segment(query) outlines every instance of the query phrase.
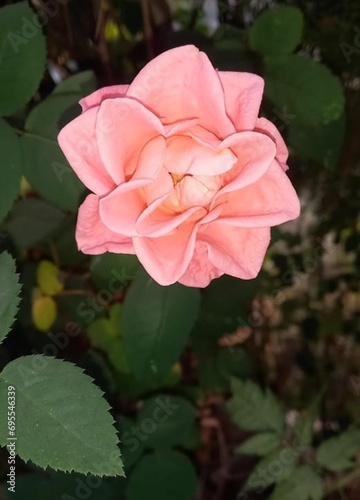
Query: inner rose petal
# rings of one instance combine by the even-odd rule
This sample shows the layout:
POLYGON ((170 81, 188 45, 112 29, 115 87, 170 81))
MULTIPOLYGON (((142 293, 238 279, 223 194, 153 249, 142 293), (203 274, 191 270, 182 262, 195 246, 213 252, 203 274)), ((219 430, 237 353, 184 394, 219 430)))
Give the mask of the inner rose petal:
POLYGON ((225 147, 224 148, 216 147, 204 142, 201 144, 191 137, 183 135, 174 135, 166 139, 166 148, 165 165, 169 173, 183 175, 187 174, 196 175, 216 175, 224 173, 230 170, 237 161, 237 158, 229 148, 225 147))

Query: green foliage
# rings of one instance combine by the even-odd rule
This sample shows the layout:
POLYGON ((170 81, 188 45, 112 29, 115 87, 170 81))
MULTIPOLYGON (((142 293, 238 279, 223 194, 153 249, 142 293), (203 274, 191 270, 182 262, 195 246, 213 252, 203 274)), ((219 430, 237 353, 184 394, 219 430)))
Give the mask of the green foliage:
MULTIPOLYGON (((109 406, 102 397, 102 393, 80 369, 68 362, 36 355, 18 358, 7 365, 0 375, 0 396, 2 401, 7 401, 8 385, 16 388, 16 453, 25 461, 31 461, 43 468, 51 467, 56 470, 77 472, 102 476, 122 475, 123 471, 114 423, 109 413, 109 406)), ((2 405, 0 411, 0 442, 4 447, 7 443, 8 433, 6 422, 7 407, 2 405)))
POLYGON ((98 288, 108 288, 110 283, 118 280, 117 287, 120 283, 119 292, 129 281, 133 280, 140 266, 138 259, 133 255, 106 253, 105 254, 99 255, 92 258, 90 266, 91 278, 98 288))
POLYGON ((21 288, 18 275, 16 273, 15 260, 6 252, 0 253, 0 281, 1 285, 0 292, 0 344, 2 343, 9 331, 15 319, 20 301, 20 297, 19 296, 21 288))
POLYGON ((276 57, 266 57, 265 62, 265 94, 279 109, 283 113, 289 116, 289 122, 296 121, 311 126, 328 124, 340 117, 344 108, 344 94, 340 82, 330 71, 327 67, 307 57, 295 55, 276 57))
POLYGON ((109 319, 105 318, 100 318, 91 323, 87 329, 87 333, 93 345, 106 353, 110 362, 114 369, 123 373, 129 373, 129 368, 125 353, 121 329, 121 322, 122 308, 120 304, 116 304, 110 309, 109 319))
POLYGON ((289 130, 288 143, 295 151, 302 156, 316 161, 321 166, 329 170, 334 170, 337 165, 344 141, 345 133, 345 118, 343 114, 339 119, 333 121, 329 124, 320 126, 307 126, 295 120, 291 121, 289 125, 289 130))
POLYGON ((126 352, 129 365, 138 378, 158 378, 166 375, 181 353, 198 314, 200 298, 199 290, 177 284, 167 287, 163 287, 154 282, 147 274, 142 272, 138 274, 130 287, 125 299, 123 311, 123 332, 126 352))
POLYGON ((148 500, 191 500, 195 493, 197 480, 195 471, 190 461, 185 455, 178 452, 170 451, 158 451, 149 454, 142 458, 135 468, 130 477, 127 492, 127 496, 128 500, 142 500, 145 498, 148 500))
POLYGON ((181 444, 186 433, 189 433, 193 425, 195 417, 195 408, 188 401, 183 398, 176 396, 158 395, 146 401, 138 416, 138 422, 144 424, 145 420, 152 423, 153 430, 149 433, 145 442, 145 446, 151 448, 160 448, 169 447, 181 444))
POLYGON ((252 431, 271 431, 281 436, 284 431, 285 416, 279 403, 273 394, 267 389, 264 391, 256 384, 251 381, 242 381, 237 379, 233 379, 232 384, 233 398, 227 403, 227 409, 233 421, 242 429, 252 431))
POLYGON ((322 481, 319 475, 309 466, 302 466, 296 468, 288 479, 278 484, 270 497, 270 500, 323 500, 324 490, 322 481))
POLYGON ((111 480, 101 479, 91 476, 87 476, 75 474, 64 474, 60 473, 46 474, 39 474, 32 473, 28 474, 19 474, 16 478, 16 487, 14 492, 7 491, 5 499, 10 500, 45 500, 73 500, 76 498, 83 498, 84 495, 88 494, 92 500, 114 500, 118 498, 119 484, 114 484, 111 480))
POLYGON ((360 429, 350 429, 336 437, 330 438, 322 443, 317 450, 316 455, 316 460, 318 464, 327 469, 336 472, 351 468, 355 466, 355 456, 360 453, 360 429))
POLYGON ((96 79, 93 71, 84 71, 68 78, 59 83, 55 88, 52 95, 63 94, 74 94, 76 97, 81 96, 85 96, 92 93, 96 88, 96 79))
POLYGON ((10 217, 6 225, 6 229, 13 239, 16 246, 21 247, 28 247, 48 239, 58 231, 65 220, 65 214, 54 206, 40 199, 34 198, 27 198, 18 201, 15 205, 10 217))
POLYGON ((242 491, 246 491, 253 490, 261 492, 268 487, 275 483, 278 484, 284 481, 293 475, 297 467, 298 452, 289 447, 281 447, 262 458, 256 465, 246 481, 242 491))
POLYGON ((0 148, 1 154, 0 181, 0 224, 8 213, 12 206, 15 199, 18 195, 22 170, 22 159, 20 147, 20 142, 17 136, 10 126, 2 119, 0 119, 0 148))
POLYGON ((1 49, 0 58, 0 115, 7 116, 20 110, 34 94, 38 87, 44 72, 46 59, 45 44, 45 39, 42 33, 42 29, 37 22, 37 17, 33 10, 29 7, 28 2, 23 1, 14 5, 5 6, 0 9, 0 45, 1 49))
POLYGON ((265 456, 280 447, 281 443, 280 436, 272 432, 263 432, 255 435, 236 448, 238 454, 252 455, 265 456))
POLYGON ((70 167, 57 142, 57 136, 61 127, 74 116, 69 116, 65 113, 79 114, 81 108, 76 104, 82 95, 60 93, 50 97, 42 102, 32 110, 26 121, 26 133, 22 138, 23 153, 25 162, 24 169, 25 176, 33 188, 45 199, 64 211, 75 212, 79 206, 84 189, 83 185, 70 167))
POLYGON ((120 415, 117 419, 117 425, 119 432, 121 453, 124 465, 126 470, 129 470, 139 459, 143 454, 145 450, 144 443, 146 442, 140 440, 135 436, 134 431, 136 427, 136 422, 129 418, 120 415))
POLYGON ((304 21, 302 13, 298 8, 286 6, 278 6, 269 10, 265 10, 256 21, 250 31, 250 45, 252 49, 265 56, 278 56, 292 53, 293 51, 301 41, 304 21))

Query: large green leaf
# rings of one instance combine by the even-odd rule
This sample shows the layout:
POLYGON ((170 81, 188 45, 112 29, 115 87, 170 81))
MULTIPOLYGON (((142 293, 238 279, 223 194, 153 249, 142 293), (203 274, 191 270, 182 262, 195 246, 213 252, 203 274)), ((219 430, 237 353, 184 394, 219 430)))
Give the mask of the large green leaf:
POLYGON ((35 93, 44 73, 46 58, 46 52, 45 39, 35 13, 29 6, 27 0, 13 5, 2 7, 0 13, 0 115, 9 115, 21 109, 35 93))
POLYGON ((280 483, 278 483, 270 497, 270 500, 323 500, 324 490, 323 483, 319 475, 309 466, 302 466, 296 468, 291 477, 280 483))
POLYGON ((252 49, 266 56, 275 56, 289 54, 294 50, 301 40, 303 28, 303 16, 301 10, 295 7, 283 6, 278 6, 272 9, 264 11, 255 22, 250 32, 250 44, 252 49))
POLYGON ((176 396, 158 395, 146 401, 138 416, 138 424, 140 429, 144 435, 144 443, 146 447, 155 448, 171 447, 180 444, 186 434, 190 432, 194 422, 196 413, 194 406, 189 403, 186 399, 176 396))
POLYGON ((360 429, 350 429, 337 436, 329 439, 322 443, 317 450, 316 455, 316 461, 322 466, 327 469, 335 472, 344 470, 355 466, 355 456, 360 453, 360 429))
POLYGON ((149 454, 140 460, 130 477, 127 492, 127 500, 133 500, 174 500, 192 500, 195 494, 197 479, 193 466, 186 456, 176 451, 157 451, 157 452, 149 454))
POLYGON ((283 113, 289 115, 289 121, 295 120, 308 125, 327 124, 339 118, 344 108, 344 95, 341 83, 330 71, 327 67, 307 57, 294 55, 279 57, 269 57, 265 59, 265 94, 279 109, 283 113))
POLYGON ((1 285, 0 292, 0 344, 2 343, 8 333, 13 322, 14 322, 20 299, 19 295, 21 288, 16 270, 14 259, 6 252, 0 254, 0 281, 1 285))
MULTIPOLYGON (((8 386, 16 387, 16 453, 25 461, 30 461, 43 468, 51 467, 56 470, 77 472, 102 476, 122 475, 123 471, 113 417, 109 414, 109 406, 102 396, 102 392, 82 370, 68 362, 39 355, 20 357, 8 364, 0 375, 0 396, 2 401, 7 401, 8 386)), ((7 406, 2 405, 0 409, 0 444, 4 446, 10 442, 6 439, 10 436, 6 424, 7 406)))
POLYGON ((65 214, 55 207, 44 201, 36 198, 29 198, 20 200, 16 203, 9 219, 6 225, 6 229, 9 233, 18 247, 26 247, 31 246, 52 236, 59 228, 66 218, 65 214))
POLYGON ((159 378, 167 374, 173 364, 179 357, 184 347, 189 334, 197 317, 200 299, 200 294, 198 290, 177 284, 166 287, 160 286, 145 273, 140 272, 130 287, 125 299, 123 313, 123 332, 126 352, 130 367, 138 377, 150 377, 159 378))
POLYGON ((57 142, 57 136, 63 125, 80 112, 80 107, 76 104, 81 95, 60 94, 51 96, 32 110, 26 122, 27 133, 22 137, 22 143, 25 163, 24 168, 24 173, 31 186, 41 194, 44 198, 63 210, 76 212, 85 188, 67 162, 57 142))
POLYGON ((252 431, 271 431, 276 433, 281 436, 284 430, 285 416, 279 403, 275 397, 268 389, 264 391, 256 384, 251 381, 244 381, 237 379, 233 379, 232 385, 233 397, 229 402, 227 406, 228 411, 233 421, 242 429, 252 431))
POLYGON ((1 156, 0 169, 0 224, 12 206, 14 201, 18 194, 19 190, 22 171, 22 158, 19 139, 12 129, 4 120, 0 119, 0 152, 1 156))

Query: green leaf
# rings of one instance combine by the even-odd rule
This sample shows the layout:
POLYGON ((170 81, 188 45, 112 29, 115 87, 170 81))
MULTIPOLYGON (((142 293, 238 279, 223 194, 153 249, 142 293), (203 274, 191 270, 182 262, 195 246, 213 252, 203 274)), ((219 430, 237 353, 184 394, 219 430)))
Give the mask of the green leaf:
POLYGON ((21 247, 29 247, 51 237, 59 228, 66 218, 65 214, 53 206, 42 200, 34 198, 26 198, 18 201, 15 205, 10 218, 5 227, 13 239, 16 246, 21 247))
POLYGON ((251 455, 265 456, 281 446, 281 441, 279 435, 269 432, 257 434, 252 437, 246 441, 236 448, 236 452, 240 454, 251 455))
POLYGON ((128 282, 133 280, 140 267, 140 264, 136 256, 123 254, 106 253, 92 258, 90 267, 91 277, 95 284, 100 288, 108 288, 112 286, 117 289, 117 292, 120 292, 128 282))
POLYGON ((242 381, 238 379, 233 379, 232 385, 233 397, 229 402, 227 406, 228 411, 233 421, 242 429, 252 431, 271 431, 276 433, 281 436, 284 431, 285 415, 279 403, 275 397, 268 389, 264 391, 256 384, 251 381, 242 381))
POLYGON ((322 500, 324 495, 324 490, 323 483, 319 475, 309 466, 302 466, 297 468, 290 477, 276 486, 270 497, 270 500, 322 500))
POLYGON ((154 377, 159 378, 166 375, 181 353, 198 314, 200 299, 199 290, 176 284, 166 287, 160 286, 145 273, 141 272, 137 276, 129 289, 124 302, 123 317, 123 333, 128 362, 135 375, 140 378, 154 377))
POLYGON ((176 396, 158 395, 146 401, 138 416, 138 425, 144 436, 144 443, 146 447, 153 448, 171 447, 181 443, 186 433, 190 431, 195 420, 196 410, 186 399, 176 396))
POLYGON ((20 147, 20 142, 16 134, 12 129, 4 120, 0 119, 0 151, 1 155, 0 178, 0 223, 5 218, 12 206, 15 199, 19 192, 22 169, 22 157, 20 147))
POLYGON ((176 451, 157 451, 157 452, 149 454, 142 458, 135 468, 129 480, 127 491, 127 500, 162 500, 193 500, 197 483, 196 474, 192 464, 186 456, 176 451))
POLYGON ((46 55, 45 39, 42 33, 42 29, 37 23, 36 15, 26 1, 3 7, 0 12, 0 115, 8 116, 19 110, 26 104, 36 91, 42 78, 45 69, 46 55))
POLYGON ((282 482, 293 474, 297 467, 297 462, 299 454, 298 451, 290 448, 279 448, 261 459, 256 465, 246 482, 242 490, 243 491, 255 490, 261 492, 269 486, 273 484, 282 482))
POLYGON ((85 71, 69 77, 64 80, 57 85, 53 91, 51 95, 64 94, 73 94, 85 96, 95 91, 96 87, 96 80, 95 75, 93 71, 85 71))
POLYGON ((250 45, 253 50, 265 56, 275 56, 288 54, 292 53, 297 46, 301 41, 304 21, 302 13, 300 9, 294 7, 284 6, 277 6, 277 7, 264 11, 255 22, 250 32, 250 45))
POLYGON ((296 441, 297 446, 307 447, 311 446, 313 440, 314 432, 314 424, 319 414, 319 404, 321 399, 323 395, 323 390, 315 399, 308 409, 306 415, 301 415, 295 423, 294 430, 296 441))
POLYGON ((265 58, 265 94, 279 109, 283 113, 289 116, 289 122, 295 121, 309 125, 327 124, 339 118, 344 109, 344 94, 342 86, 338 78, 333 75, 327 67, 304 56, 292 55, 280 57, 265 58))
POLYGON ((144 445, 145 441, 139 439, 139 435, 137 431, 138 427, 133 420, 123 416, 119 416, 117 419, 117 426, 119 431, 120 443, 120 447, 123 461, 125 469, 127 470, 134 465, 144 453, 145 450, 144 445))
POLYGON ((355 456, 360 453, 360 430, 354 428, 346 431, 338 436, 329 439, 322 443, 317 450, 316 455, 316 461, 322 466, 327 469, 335 472, 344 470, 355 466, 355 456))
POLYGON ((81 95, 65 95, 59 94, 48 98, 33 109, 26 122, 27 133, 21 139, 23 148, 25 164, 24 169, 25 176, 33 188, 40 193, 43 198, 52 203, 62 210, 76 212, 79 205, 81 196, 84 191, 84 187, 66 160, 57 142, 57 136, 63 125, 80 113, 80 107, 76 104, 81 95), (67 115, 71 110, 71 116, 67 115))
POLYGON ((344 114, 340 118, 327 125, 315 126, 307 126, 300 123, 295 120, 289 123, 289 128, 288 143, 297 153, 305 157, 316 161, 327 169, 334 170, 337 165, 342 148, 345 136, 345 129, 346 123, 344 114))
MULTIPOLYGON (((71 363, 39 355, 20 357, 8 364, 0 375, 0 395, 2 401, 7 401, 8 386, 14 386, 16 393, 16 453, 26 462, 30 460, 35 464, 43 468, 51 467, 56 470, 67 471, 76 471, 80 473, 107 476, 124 475, 118 445, 118 440, 108 404, 102 397, 102 392, 92 383, 92 379, 71 363)), ((6 440, 9 436, 5 422, 8 408, 2 405, 0 412, 0 443, 4 446, 10 442, 6 440)))
POLYGON ((2 343, 9 331, 15 319, 15 318, 20 300, 19 296, 21 289, 19 282, 19 278, 16 272, 15 260, 6 252, 0 253, 0 281, 1 285, 0 292, 0 344, 2 343))

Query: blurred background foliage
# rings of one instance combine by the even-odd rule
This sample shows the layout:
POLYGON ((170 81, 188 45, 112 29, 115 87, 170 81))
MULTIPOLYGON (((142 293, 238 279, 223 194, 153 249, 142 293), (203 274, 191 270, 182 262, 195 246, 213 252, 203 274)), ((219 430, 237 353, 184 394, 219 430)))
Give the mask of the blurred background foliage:
MULTIPOLYGON (((45 472, 18 459, 16 495, 3 490, 3 497, 31 500, 85 498, 141 500, 201 500, 260 499, 283 500, 360 499, 360 293, 359 289, 360 243, 360 5, 358 0, 279 1, 261 0, 32 0, 31 7, 44 21, 42 29, 25 28, 21 11, 15 20, 8 19, 0 8, 0 34, 2 41, 10 31, 26 38, 26 43, 14 37, 12 46, 21 48, 16 69, 6 66, 7 57, 0 58, 0 145, 1 156, 0 191, 0 250, 10 252, 16 259, 22 285, 22 300, 15 327, 0 348, 0 369, 20 355, 42 353, 68 360, 85 369, 103 391, 117 421, 127 478, 96 480, 90 476, 45 472), (218 69, 255 72, 265 77, 266 89, 261 114, 273 121, 282 133, 290 149, 289 175, 302 199, 302 213, 300 219, 276 229, 264 266, 257 280, 246 282, 223 276, 205 290, 190 295, 175 285, 165 303, 162 289, 153 283, 151 291, 144 288, 144 276, 135 257, 109 254, 90 258, 77 252, 74 236, 77 209, 85 194, 82 186, 70 169, 55 140, 59 129, 79 112, 78 99, 101 86, 129 82, 145 63, 166 49, 190 43, 205 51, 218 69), (158 396, 169 394, 181 409, 143 438, 135 437, 136 446, 125 437, 150 414, 158 396), (160 311, 164 319, 164 338, 159 344, 150 365, 145 336, 157 334, 153 310, 160 311), (279 456, 284 447, 295 451, 293 460, 284 464, 279 456), (67 333, 62 345, 59 332, 67 333), (182 312, 190 310, 188 323, 182 312), (72 336, 65 328, 76 328, 72 336), (108 291, 112 279, 115 291, 108 291), (137 324, 140 315, 144 325, 137 324)), ((0 449, 0 477, 5 483, 7 470, 6 452, 0 449)), ((1 7, 17 3, 1 0, 1 7)))

